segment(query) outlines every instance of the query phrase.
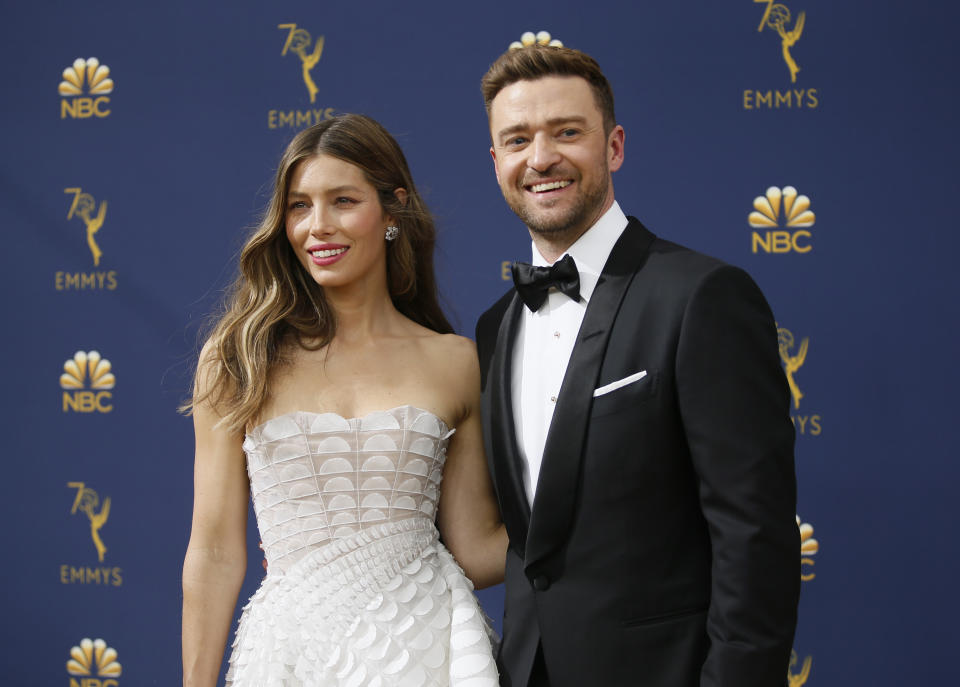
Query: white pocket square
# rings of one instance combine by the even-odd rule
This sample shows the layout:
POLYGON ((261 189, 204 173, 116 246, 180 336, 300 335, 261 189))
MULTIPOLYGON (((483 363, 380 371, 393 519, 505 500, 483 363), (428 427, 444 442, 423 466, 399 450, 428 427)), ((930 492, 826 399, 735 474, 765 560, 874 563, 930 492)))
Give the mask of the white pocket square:
POLYGON ((598 397, 606 394, 644 378, 647 374, 646 370, 642 370, 627 377, 610 383, 596 389, 593 393, 593 397, 598 397))

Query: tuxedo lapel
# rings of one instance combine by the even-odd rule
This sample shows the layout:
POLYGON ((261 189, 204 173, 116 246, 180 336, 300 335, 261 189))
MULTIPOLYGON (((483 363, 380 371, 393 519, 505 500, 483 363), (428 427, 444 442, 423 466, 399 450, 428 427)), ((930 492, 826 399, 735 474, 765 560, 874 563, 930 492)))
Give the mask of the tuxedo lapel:
POLYGON ((627 288, 646 257, 654 236, 632 217, 630 222, 615 245, 589 302, 565 374, 547 437, 526 541, 524 566, 528 567, 561 545, 569 532, 574 510, 588 421, 595 387, 611 330, 627 288))
POLYGON ((488 459, 498 496, 503 520, 507 528, 512 547, 520 554, 524 551, 530 515, 530 510, 523 482, 523 467, 517 441, 513 410, 511 376, 513 350, 523 306, 519 298, 514 296, 501 319, 483 396, 482 412, 485 419, 486 445, 490 453, 488 459))

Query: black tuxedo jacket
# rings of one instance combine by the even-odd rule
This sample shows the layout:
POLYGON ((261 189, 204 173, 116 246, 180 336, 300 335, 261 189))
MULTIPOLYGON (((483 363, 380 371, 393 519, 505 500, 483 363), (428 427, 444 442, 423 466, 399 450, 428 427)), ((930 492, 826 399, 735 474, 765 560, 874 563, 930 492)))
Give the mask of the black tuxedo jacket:
POLYGON ((532 510, 525 496, 511 400, 511 351, 522 305, 512 290, 480 318, 476 329, 483 383, 486 452, 510 542, 507 558, 504 636, 499 658, 502 686, 525 687, 539 643, 552 686, 774 687, 785 684, 796 618, 800 576, 792 423, 789 417, 789 391, 779 361, 776 326, 766 301, 753 281, 741 270, 655 237, 632 217, 606 264, 588 306, 572 353, 550 427, 532 510), (640 380, 595 397, 594 390, 645 370, 640 380))

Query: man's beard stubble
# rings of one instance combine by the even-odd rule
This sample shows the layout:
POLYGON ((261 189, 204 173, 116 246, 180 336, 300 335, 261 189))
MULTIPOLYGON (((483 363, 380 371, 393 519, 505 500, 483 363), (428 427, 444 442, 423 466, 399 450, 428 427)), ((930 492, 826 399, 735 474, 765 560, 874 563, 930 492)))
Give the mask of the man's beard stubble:
POLYGON ((578 236, 588 229, 599 217, 599 211, 606 196, 610 180, 604 177, 602 183, 591 189, 585 189, 572 207, 562 216, 551 218, 529 210, 524 203, 507 200, 512 211, 521 219, 531 232, 551 241, 555 241, 570 233, 578 236))

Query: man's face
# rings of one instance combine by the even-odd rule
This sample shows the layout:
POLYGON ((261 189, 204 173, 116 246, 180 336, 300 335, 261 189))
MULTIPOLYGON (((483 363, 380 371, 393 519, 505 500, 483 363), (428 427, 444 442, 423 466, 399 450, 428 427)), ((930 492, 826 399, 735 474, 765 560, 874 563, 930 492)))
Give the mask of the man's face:
POLYGON ((624 134, 622 127, 616 126, 607 137, 603 130, 603 118, 587 81, 577 76, 549 76, 532 81, 526 80, 513 83, 500 91, 491 103, 489 117, 493 144, 491 148, 498 182, 507 203, 533 233, 550 241, 570 244, 592 225, 613 203, 612 173, 622 165, 624 134))

